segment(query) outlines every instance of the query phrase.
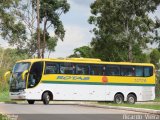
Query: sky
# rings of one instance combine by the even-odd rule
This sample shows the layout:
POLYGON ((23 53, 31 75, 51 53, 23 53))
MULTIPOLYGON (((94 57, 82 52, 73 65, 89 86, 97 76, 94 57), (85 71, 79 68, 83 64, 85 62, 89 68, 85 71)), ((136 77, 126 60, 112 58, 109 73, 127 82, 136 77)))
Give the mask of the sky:
MULTIPOLYGON (((91 15, 90 10, 90 4, 94 2, 96 0, 68 0, 68 4, 69 3, 71 7, 69 11, 65 15, 64 13, 61 17, 62 23, 63 21, 64 28, 66 31, 64 41, 59 40, 55 49, 55 52, 51 53, 50 57, 52 58, 65 57, 66 57, 72 54, 74 49, 85 45, 89 45, 93 36, 90 32, 91 29, 92 31, 92 25, 89 24, 88 21, 89 16, 91 15)), ((150 17, 153 18, 157 15, 160 19, 160 6, 157 11, 153 14, 149 14, 150 17)), ((8 47, 8 44, 0 38, 0 43, 2 47, 8 47)), ((54 34, 51 30, 49 31, 51 35, 55 35, 54 34)), ((45 56, 46 58, 48 55, 48 53, 46 53, 45 56)))
POLYGON ((66 31, 65 38, 63 42, 59 40, 54 53, 51 54, 51 57, 66 57, 72 54, 74 49, 85 45, 89 45, 91 41, 92 37, 92 35, 90 32, 90 31, 92 28, 90 24, 88 23, 88 19, 91 14, 90 11, 90 4, 95 1, 93 0, 68 0, 68 3, 69 1, 71 7, 68 13, 64 15, 62 15, 61 19, 63 23, 64 27, 66 31))
MULTIPOLYGON (((65 32, 66 30, 64 41, 59 40, 55 49, 55 52, 51 53, 50 57, 56 57, 54 58, 61 57, 66 57, 72 54, 74 49, 78 47, 80 47, 84 45, 89 45, 92 38, 92 34, 89 32, 92 28, 90 24, 88 23, 88 19, 91 14, 90 13, 90 4, 95 1, 93 0, 68 0, 68 4, 69 3, 71 8, 70 9, 67 13, 62 15, 61 18, 62 21, 64 26, 65 32)), ((7 42, 6 42, 0 38, 0 45, 5 48, 6 48, 11 46, 8 46, 7 42)), ((50 29, 49 33, 52 35, 54 35, 54 34, 50 29)), ((46 53, 45 56, 46 58, 48 55, 48 53, 46 53)))

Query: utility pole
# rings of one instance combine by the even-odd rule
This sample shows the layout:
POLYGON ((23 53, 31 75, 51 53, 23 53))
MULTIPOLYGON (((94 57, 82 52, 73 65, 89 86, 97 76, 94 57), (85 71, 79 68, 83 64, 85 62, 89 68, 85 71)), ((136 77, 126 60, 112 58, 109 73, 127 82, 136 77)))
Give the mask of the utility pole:
POLYGON ((41 54, 40 50, 41 46, 40 39, 40 16, 39 12, 40 8, 40 2, 41 1, 37 0, 37 44, 38 54, 37 54, 39 59, 40 57, 41 59, 41 54))

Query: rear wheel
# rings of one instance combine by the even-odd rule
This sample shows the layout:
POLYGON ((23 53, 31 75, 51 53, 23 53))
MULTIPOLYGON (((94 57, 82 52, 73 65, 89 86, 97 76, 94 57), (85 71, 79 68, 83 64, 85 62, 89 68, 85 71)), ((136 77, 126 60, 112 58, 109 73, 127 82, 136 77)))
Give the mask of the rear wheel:
POLYGON ((43 104, 47 105, 48 103, 49 105, 50 98, 51 100, 49 93, 47 92, 45 92, 42 97, 43 104))
POLYGON ((124 98, 122 94, 116 94, 114 98, 114 103, 119 104, 125 103, 124 102, 124 98))
POLYGON ((133 94, 129 94, 127 97, 127 103, 130 104, 135 104, 136 100, 136 96, 133 94))
POLYGON ((27 100, 28 102, 28 104, 34 104, 35 101, 33 100, 27 100))

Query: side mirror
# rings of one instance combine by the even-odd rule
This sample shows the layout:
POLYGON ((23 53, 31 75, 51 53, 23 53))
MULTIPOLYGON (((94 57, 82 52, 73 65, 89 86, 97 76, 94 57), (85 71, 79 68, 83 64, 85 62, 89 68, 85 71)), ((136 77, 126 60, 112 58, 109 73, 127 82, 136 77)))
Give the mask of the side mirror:
POLYGON ((11 71, 7 71, 4 75, 4 80, 6 81, 7 80, 7 76, 11 74, 11 71))
POLYGON ((26 74, 30 71, 26 70, 22 73, 22 80, 25 80, 26 76, 26 74))

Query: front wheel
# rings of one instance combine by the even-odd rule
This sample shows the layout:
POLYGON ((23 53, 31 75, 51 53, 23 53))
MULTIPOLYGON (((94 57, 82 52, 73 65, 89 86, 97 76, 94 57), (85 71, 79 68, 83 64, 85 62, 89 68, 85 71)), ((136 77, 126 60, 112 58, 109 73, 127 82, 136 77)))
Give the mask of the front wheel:
POLYGON ((114 98, 114 103, 119 104, 125 103, 124 102, 124 98, 122 94, 116 94, 114 98))
POLYGON ((47 105, 48 103, 49 105, 50 97, 48 92, 47 92, 45 92, 42 97, 43 104, 47 105))
POLYGON ((28 104, 34 104, 35 101, 33 100, 27 100, 28 102, 28 104))

